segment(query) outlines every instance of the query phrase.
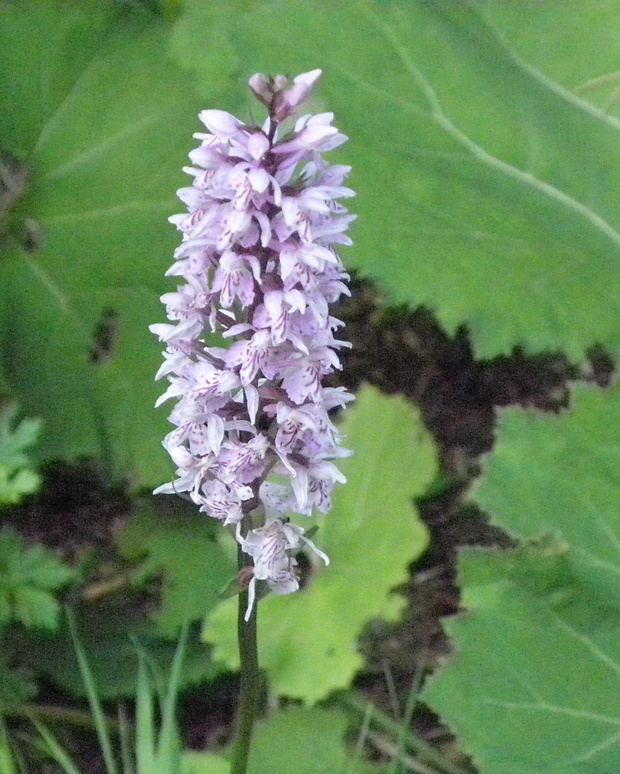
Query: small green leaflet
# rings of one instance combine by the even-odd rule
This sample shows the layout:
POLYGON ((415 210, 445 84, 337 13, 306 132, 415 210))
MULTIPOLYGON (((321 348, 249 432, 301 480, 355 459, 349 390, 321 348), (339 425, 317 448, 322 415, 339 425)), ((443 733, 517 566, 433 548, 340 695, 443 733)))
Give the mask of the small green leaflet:
POLYGON ((27 546, 23 537, 12 528, 4 527, 0 532, 0 625, 17 621, 28 627, 41 627, 52 629, 57 628, 60 606, 53 593, 69 581, 74 575, 74 571, 62 563, 53 552, 40 545, 27 546))
POLYGON ((17 504, 25 495, 34 493, 39 488, 40 476, 32 470, 30 461, 25 451, 36 442, 41 428, 41 422, 37 419, 23 419, 18 423, 14 423, 19 409, 16 404, 10 404, 0 411, 0 504, 17 504))

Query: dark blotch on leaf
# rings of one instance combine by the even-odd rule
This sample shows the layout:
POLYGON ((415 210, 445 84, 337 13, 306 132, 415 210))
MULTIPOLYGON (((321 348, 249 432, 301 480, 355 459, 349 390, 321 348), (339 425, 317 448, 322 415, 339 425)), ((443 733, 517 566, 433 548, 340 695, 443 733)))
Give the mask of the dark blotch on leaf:
POLYGON ((116 343, 120 321, 119 314, 114 310, 109 308, 104 310, 100 319, 95 326, 93 333, 93 345, 89 353, 89 359, 92 364, 99 364, 112 356, 116 343))

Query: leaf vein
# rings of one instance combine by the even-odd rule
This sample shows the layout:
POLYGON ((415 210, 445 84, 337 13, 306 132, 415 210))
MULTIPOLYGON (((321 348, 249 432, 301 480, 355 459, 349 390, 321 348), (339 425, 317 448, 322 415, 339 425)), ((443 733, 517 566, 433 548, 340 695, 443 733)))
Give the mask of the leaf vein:
POLYGON ((616 718, 598 713, 593 713, 588 711, 575 709, 545 702, 515 702, 506 700, 486 699, 482 699, 482 703, 507 708, 528 711, 545 712, 604 723, 608 725, 616 726, 620 728, 620 718, 616 718))
POLYGON ((86 165, 109 151, 119 142, 135 133, 155 124, 163 117, 163 114, 156 114, 133 123, 124 128, 61 165, 43 175, 40 179, 41 182, 57 179, 69 173, 83 165, 86 165))
MULTIPOLYGON (((400 105, 418 115, 424 115, 429 117, 477 159, 485 165, 522 184, 533 189, 564 206, 586 220, 613 243, 615 247, 620 248, 620 233, 608 222, 594 210, 555 186, 491 154, 455 125, 445 112, 432 86, 417 66, 388 23, 380 21, 371 10, 367 9, 368 13, 374 17, 375 21, 413 79, 426 97, 430 110, 426 111, 415 105, 410 105, 405 101, 397 100, 400 105)), ((385 98, 385 94, 377 90, 385 98)))
POLYGON ((171 209, 171 203, 168 199, 164 201, 139 201, 125 202, 121 204, 108 207, 94 209, 79 213, 69 213, 42 218, 40 219, 48 225, 62 225, 66 223, 73 223, 81 221, 87 221, 109 216, 123 215, 133 211, 143 212, 165 210, 171 209))

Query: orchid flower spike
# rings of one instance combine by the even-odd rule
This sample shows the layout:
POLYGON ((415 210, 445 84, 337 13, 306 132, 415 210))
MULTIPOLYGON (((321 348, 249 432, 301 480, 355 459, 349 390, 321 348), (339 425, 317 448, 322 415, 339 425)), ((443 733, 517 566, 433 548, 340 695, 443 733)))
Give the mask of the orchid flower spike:
POLYGON ((172 399, 174 403, 169 419, 175 427, 162 442, 177 467, 175 480, 157 488, 155 493, 185 493, 205 513, 231 527, 243 551, 253 559, 254 568, 249 587, 248 618, 254 602, 256 581, 264 581, 276 595, 298 590, 294 551, 305 544, 327 564, 327 557, 303 535, 304 529, 290 521, 290 513, 306 516, 330 510, 333 485, 345 480, 333 461, 347 454, 329 414, 354 399, 344 388, 324 387, 324 377, 341 367, 337 351, 349 345, 333 335, 344 324, 330 315, 328 306, 349 293, 346 274, 334 246, 352 244, 346 232, 353 218, 339 201, 355 194, 342 184, 351 168, 326 163, 321 155, 347 140, 332 124, 332 113, 298 117, 293 130, 280 139, 281 126, 308 97, 322 71, 314 70, 297 76, 291 84, 285 76, 252 75, 248 86, 269 112, 263 126, 247 125, 223 110, 203 110, 199 116, 208 131, 194 135, 201 144, 189 154, 193 166, 185 168, 193 183, 177 192, 188 211, 170 218, 183 236, 167 275, 181 279, 177 289, 162 296, 170 323, 150 326, 166 347, 157 378, 166 377, 170 384, 156 405, 172 399), (228 348, 213 346, 208 334, 216 334, 229 342, 228 348))

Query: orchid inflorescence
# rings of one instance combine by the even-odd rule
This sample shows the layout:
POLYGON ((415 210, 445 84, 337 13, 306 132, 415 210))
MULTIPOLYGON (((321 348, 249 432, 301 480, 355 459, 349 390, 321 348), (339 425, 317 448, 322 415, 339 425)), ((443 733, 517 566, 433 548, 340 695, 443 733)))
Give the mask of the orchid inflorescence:
POLYGON ((348 455, 330 418, 330 411, 354 399, 343 387, 323 387, 322 378, 341 367, 336 350, 350 345, 333 337, 342 322, 329 315, 328 305, 348 293, 347 276, 333 245, 352 243, 345 233, 353 218, 337 200, 355 194, 341 185, 351 168, 325 163, 321 154, 342 144, 347 138, 331 125, 334 114, 302 115, 285 135, 282 125, 307 98, 321 71, 314 70, 293 79, 255 74, 249 81, 250 89, 269 111, 263 127, 247 125, 221 110, 202 110, 200 118, 210 132, 194 134, 202 143, 188 155, 195 166, 183 169, 193 177, 192 185, 177 191, 189 212, 169 218, 184 235, 167 276, 182 276, 184 284, 161 297, 172 324, 151 325, 151 329, 166 345, 164 361, 155 378, 167 377, 171 385, 156 403, 177 399, 169 419, 176 427, 162 442, 177 466, 177 479, 156 489, 156 493, 187 493, 202 511, 233 527, 237 541, 254 562, 249 587, 248 619, 254 602, 256 580, 264 580, 275 594, 286 594, 299 589, 293 552, 305 543, 327 563, 327 558, 286 515, 292 513, 310 516, 315 509, 325 514, 331 507, 330 494, 336 481, 346 481, 331 460, 348 455), (206 345, 204 335, 209 331, 233 342, 228 348, 206 345))

